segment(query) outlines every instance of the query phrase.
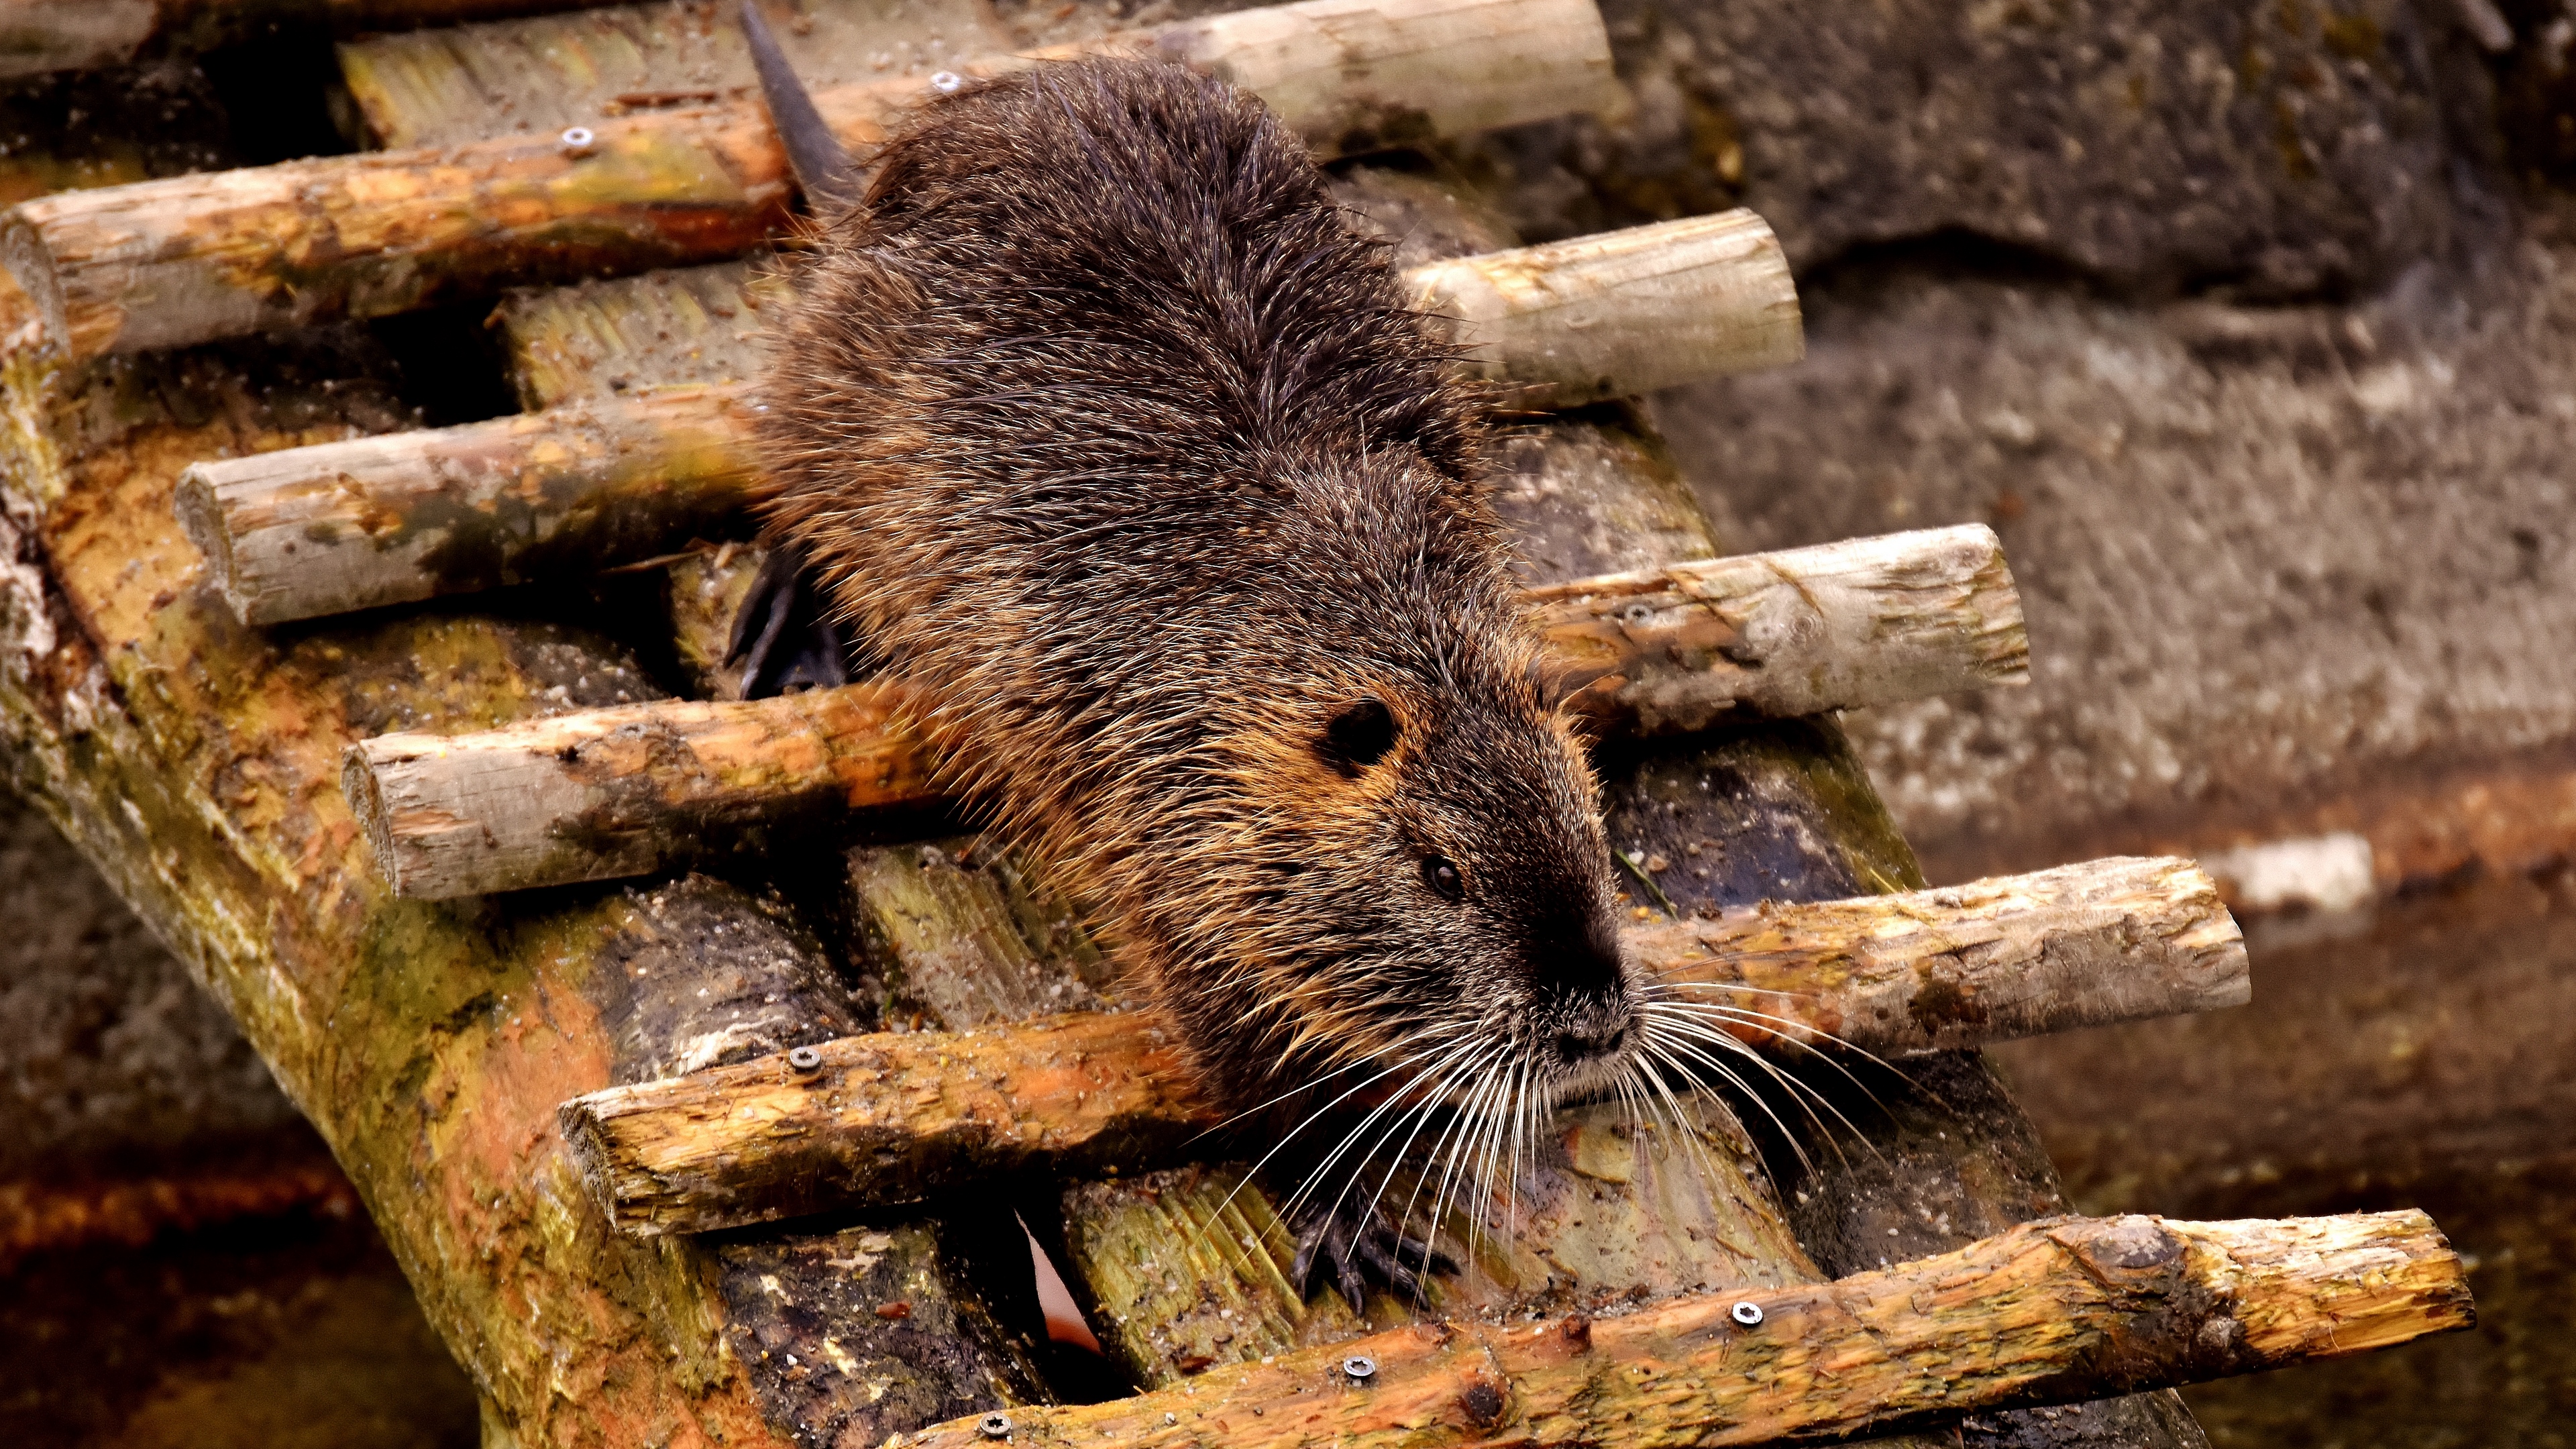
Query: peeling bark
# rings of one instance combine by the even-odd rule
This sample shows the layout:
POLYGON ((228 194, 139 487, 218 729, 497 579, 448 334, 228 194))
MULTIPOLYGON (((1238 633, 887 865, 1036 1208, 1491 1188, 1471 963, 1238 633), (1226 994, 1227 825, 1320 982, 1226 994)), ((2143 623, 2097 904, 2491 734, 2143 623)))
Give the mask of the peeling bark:
MULTIPOLYGON (((1828 1283, 1687 1298, 1628 1316, 1501 1325, 1445 1320, 1212 1372, 1191 1384, 1109 1404, 1017 1412, 1006 1427, 1014 1443, 1188 1446, 1219 1440, 1242 1449, 1500 1444, 1710 1446, 1812 1441, 1937 1422, 1990 1407, 2059 1403, 2334 1358, 2472 1326, 2462 1262, 2425 1216, 2411 1211, 2321 1218, 2190 1224, 2143 1216, 2033 1223, 1949 1254, 1828 1283)), ((910 1449, 970 1449, 992 1431, 967 1419, 912 1435, 910 1449)))

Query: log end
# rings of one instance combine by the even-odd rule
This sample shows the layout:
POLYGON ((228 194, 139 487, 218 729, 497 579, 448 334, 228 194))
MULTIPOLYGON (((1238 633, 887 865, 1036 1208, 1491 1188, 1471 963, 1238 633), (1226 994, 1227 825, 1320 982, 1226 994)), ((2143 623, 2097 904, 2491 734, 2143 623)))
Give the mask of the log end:
POLYGON ((43 231, 41 218, 34 214, 42 201, 12 208, 0 222, 0 262, 36 306, 45 340, 81 358, 106 350, 104 338, 92 347, 77 346, 68 319, 67 295, 57 261, 43 231))
POLYGON ((217 592, 241 623, 257 626, 277 621, 258 616, 256 600, 243 589, 231 534, 225 523, 217 479, 210 470, 214 466, 203 462, 190 465, 181 473, 174 496, 174 511, 183 532, 203 555, 217 592))
POLYGON ((398 896, 405 894, 401 855, 394 838, 389 811, 377 769, 376 754, 382 739, 357 742, 349 746, 343 756, 342 787, 349 807, 366 836, 380 873, 398 896))
POLYGON ((556 1111, 558 1127, 586 1197, 615 1231, 630 1235, 652 1235, 658 1230, 649 1219, 639 1221, 621 1221, 610 1165, 611 1155, 606 1142, 599 1099, 607 1093, 592 1093, 560 1103, 556 1111))

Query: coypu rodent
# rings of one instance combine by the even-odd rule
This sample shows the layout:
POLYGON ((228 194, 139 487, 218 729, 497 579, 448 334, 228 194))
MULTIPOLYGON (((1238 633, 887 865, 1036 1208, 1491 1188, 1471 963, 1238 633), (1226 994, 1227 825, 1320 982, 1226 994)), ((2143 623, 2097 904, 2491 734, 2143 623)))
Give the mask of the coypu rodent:
MULTIPOLYGON (((1501 528, 1478 492, 1479 415, 1444 372, 1445 351, 1403 305, 1383 252, 1337 206, 1308 150, 1254 98, 1174 65, 1108 58, 1051 64, 932 100, 875 158, 865 196, 821 235, 768 378, 769 531, 897 674, 931 687, 958 741, 952 782, 1087 901, 1222 1100, 1249 1108, 1297 1091, 1460 1101, 1498 1119, 1607 1082, 1633 1058, 1642 987, 1620 954, 1609 860, 1584 749, 1549 698, 1507 574, 1501 528)), ((1410 1287, 1404 1241, 1347 1193, 1304 1215, 1299 1279, 1320 1259, 1356 1303, 1361 1266, 1410 1287)))

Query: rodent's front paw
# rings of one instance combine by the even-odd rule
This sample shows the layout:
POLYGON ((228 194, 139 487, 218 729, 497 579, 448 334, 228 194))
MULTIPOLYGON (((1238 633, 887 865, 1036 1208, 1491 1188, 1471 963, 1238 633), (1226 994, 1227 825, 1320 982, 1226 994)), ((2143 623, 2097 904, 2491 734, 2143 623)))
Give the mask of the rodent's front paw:
POLYGON ((1365 1312, 1366 1292, 1372 1283, 1419 1300, 1425 1295, 1424 1272, 1457 1273, 1457 1263, 1431 1245, 1404 1234, 1373 1206, 1361 1204, 1346 1196, 1327 1208, 1310 1204, 1294 1215, 1298 1225, 1297 1246, 1289 1277, 1301 1295, 1311 1297, 1320 1271, 1330 1286, 1338 1288, 1355 1312, 1365 1312))

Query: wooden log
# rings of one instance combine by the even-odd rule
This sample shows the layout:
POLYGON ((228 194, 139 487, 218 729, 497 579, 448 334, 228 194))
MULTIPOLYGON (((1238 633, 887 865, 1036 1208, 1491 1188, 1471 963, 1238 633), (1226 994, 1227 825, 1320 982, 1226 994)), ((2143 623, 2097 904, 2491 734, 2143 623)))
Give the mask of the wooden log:
MULTIPOLYGON (((432 899, 646 873, 695 843, 706 830, 845 797, 857 808, 929 803, 932 766, 912 736, 895 729, 883 686, 860 686, 756 704, 667 703, 621 708, 469 736, 388 735, 350 753, 349 794, 399 895, 432 899)), ((2025 654, 2018 603, 1991 531, 1972 525, 1566 585, 1540 592, 1548 635, 1607 722, 1656 729, 1704 723, 1722 708, 1753 715, 1853 707, 2013 680, 2025 654)))
MULTIPOLYGON (((492 292, 501 278, 541 282, 714 260, 753 248, 786 221, 790 184, 784 156, 762 110, 739 103, 605 121, 578 137, 513 137, 453 147, 320 159, 40 198, 14 209, 0 238, 0 256, 39 306, 49 339, 76 358, 172 346, 339 317, 383 315, 492 292)), ((1145 49, 1197 64, 1263 94, 1293 128, 1327 153, 1608 106, 1614 93, 1605 34, 1592 0, 1308 0, 1296 5, 1213 16, 1046 52, 998 55, 954 67, 963 74, 999 74, 1062 52, 1145 49)), ((815 98, 828 123, 855 149, 878 141, 895 115, 923 95, 923 81, 903 78, 824 92, 815 98)))
POLYGON ((2363 1353, 2474 1325, 2463 1262, 2426 1215, 2414 1211, 2196 1224, 2146 1216, 2035 1221, 1948 1254, 1826 1283, 1685 1298, 1620 1317, 1501 1324, 1450 1319, 1210 1372, 1183 1386, 1107 1403, 1015 1410, 1001 1423, 965 1418, 907 1437, 905 1449, 967 1449, 1005 1435, 1015 1444, 1174 1449, 1220 1441, 1238 1449, 1421 1449, 1484 1444, 1710 1446, 1803 1442, 1949 1422, 1985 1409, 2074 1402, 2363 1353))
POLYGON ((524 410, 534 414, 576 400, 607 403, 639 391, 682 384, 722 385, 754 382, 762 373, 762 336, 773 328, 767 319, 794 299, 787 273, 770 255, 757 254, 745 260, 586 281, 569 287, 514 289, 494 311, 490 323, 505 344, 512 379, 524 410))
POLYGON ((464 735, 386 734, 348 748, 342 787, 395 893, 430 900, 490 892, 537 880, 567 883, 647 873, 703 836, 810 810, 845 811, 919 804, 933 798, 924 772, 927 756, 903 722, 911 697, 900 685, 859 685, 749 702, 671 702, 580 711, 464 735))
POLYGON ((1984 525, 1963 525, 1581 580, 1531 590, 1525 595, 1548 642, 1559 688, 1578 708, 1638 733, 1700 730, 1724 710, 1778 717, 1810 715, 1875 702, 2028 681, 2028 642, 2019 599, 1996 536, 1984 525))
MULTIPOLYGON (((1083 1173, 1147 1165, 1213 1125, 1208 1105, 1185 1089, 1176 1056, 1149 1020, 1123 1015, 1079 1015, 1000 1033, 877 1035, 823 1044, 805 1067, 777 1055, 718 1071, 600 1092, 566 1102, 560 1117, 595 1197, 622 1231, 697 1232, 859 1203, 911 1200, 1026 1168, 1083 1173)), ((1754 1045, 1795 1049, 1829 1041, 1881 1056, 2241 1004, 2251 995, 2242 941, 2208 877, 2185 861, 2116 859, 1954 888, 1758 910, 1629 930, 1627 948, 1671 998, 1739 1009, 1722 1028, 1754 1045)))
POLYGON ((194 464, 181 476, 176 505, 186 533, 207 556, 216 587, 244 623, 264 625, 585 572, 596 559, 637 556, 723 523, 747 504, 760 474, 743 443, 752 407, 732 388, 680 387, 590 406, 194 464))
POLYGON ((1471 372, 1526 406, 1567 406, 1654 391, 1691 381, 1788 365, 1803 357, 1803 328, 1794 285, 1784 254, 1766 222, 1740 209, 1425 266, 1407 276, 1416 309, 1448 319, 1471 372))
MULTIPOLYGON (((654 552, 742 505, 760 475, 752 409, 738 383, 644 390, 627 387, 581 406, 467 426, 197 465, 181 488, 183 516, 246 623, 268 624, 488 587, 654 552)), ((1842 544, 1773 557, 1774 579, 1695 573, 1620 581, 1634 623, 1568 639, 1604 660, 1585 679, 1602 681, 1604 706, 1660 727, 1700 728, 1717 708, 1804 687, 1816 704, 1751 704, 1759 713, 1808 713, 1858 701, 1832 698, 1840 674, 1818 654, 1891 631, 1907 634, 1925 655, 1912 668, 1954 673, 1943 653, 1961 647, 2004 651, 1981 666, 1995 679, 2023 677, 2019 612, 1990 533, 1955 529, 1957 556, 1842 544), (1660 650, 1698 662, 1633 678, 1620 671, 1650 635, 1660 650), (1991 605, 1978 637, 1958 635, 1955 609, 1991 605), (1759 596, 1742 622, 1720 618, 1733 595, 1759 596), (1921 619, 1887 616, 1909 600, 1921 619)), ((1581 355, 1586 388, 1617 396, 1795 355, 1797 309, 1776 241, 1754 220, 1758 254, 1787 304, 1785 324, 1740 289, 1698 283, 1727 269, 1701 260, 1697 221, 1414 268, 1406 282, 1435 308, 1462 277, 1483 290, 1459 295, 1510 334, 1510 346, 1482 366, 1490 379, 1546 390, 1563 357, 1581 355), (1785 325, 1791 354, 1757 354, 1722 341, 1748 329, 1775 337, 1785 325), (1548 267, 1542 252, 1615 255, 1621 265, 1548 267)), ((742 376, 751 274, 725 268, 657 275, 679 293, 644 313, 696 322, 655 329, 668 370, 742 376)), ((574 349, 570 334, 612 333, 624 307, 576 317, 560 306, 524 329, 539 359, 574 349)), ((570 390, 559 363, 538 360, 520 370, 543 394, 570 390)), ((1744 225, 1714 227, 1733 258, 1750 244, 1744 225)))

